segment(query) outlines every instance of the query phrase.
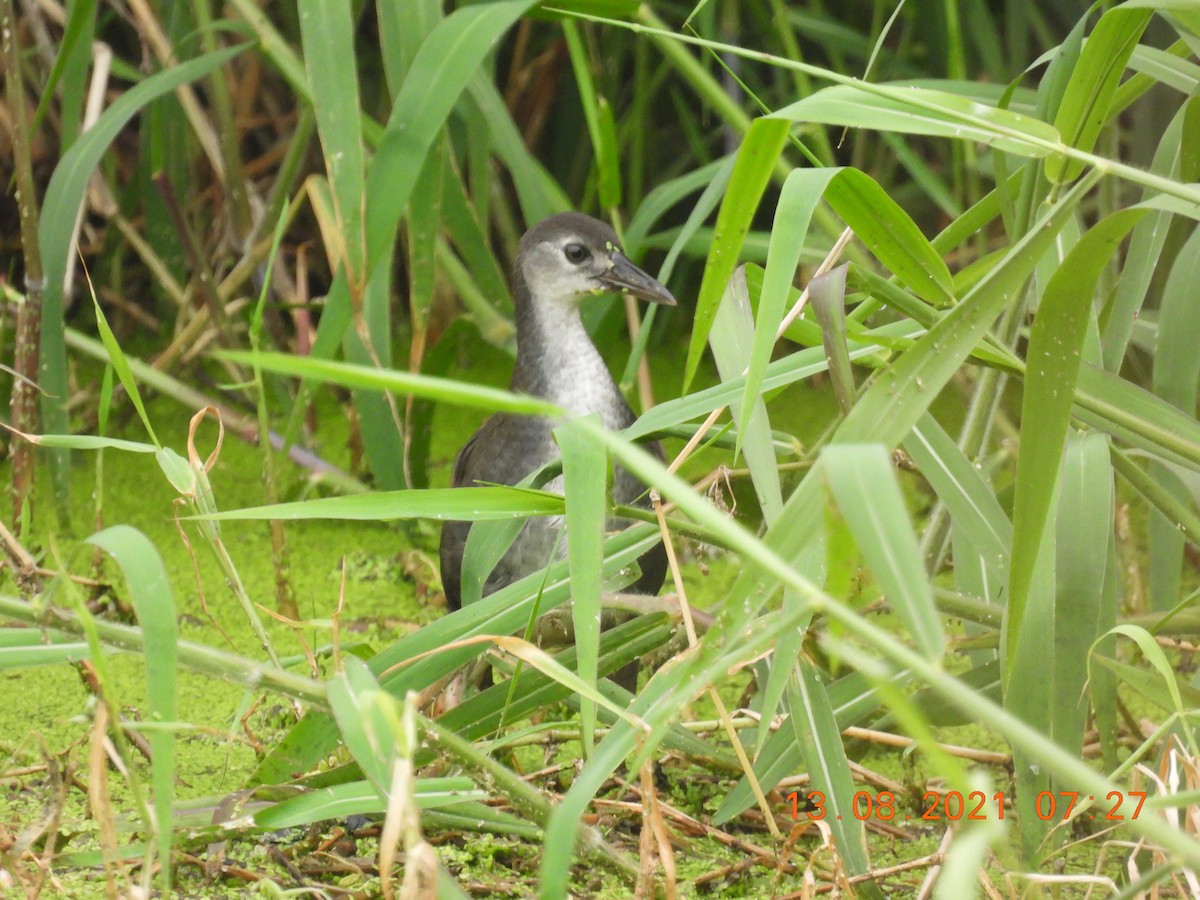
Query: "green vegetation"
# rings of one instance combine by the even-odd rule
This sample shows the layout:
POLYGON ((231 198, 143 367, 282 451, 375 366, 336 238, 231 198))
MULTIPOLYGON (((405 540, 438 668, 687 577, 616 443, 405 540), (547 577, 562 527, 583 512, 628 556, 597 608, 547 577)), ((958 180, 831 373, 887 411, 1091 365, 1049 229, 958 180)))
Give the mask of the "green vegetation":
POLYGON ((806 896, 807 884, 856 896, 1064 895, 1189 891, 1200 865, 1195 818, 1200 769, 1192 659, 1200 520, 1199 330, 1200 204, 1200 9, 1174 0, 1099 5, 1008 3, 639 3, 628 0, 377 1, 0 3, 7 191, 0 212, 11 508, 1 517, 0 672, 8 691, 0 710, 0 893, 34 896, 309 892, 333 896, 806 896), (564 514, 595 524, 609 511, 568 476, 565 497, 519 488, 446 489, 455 450, 489 412, 558 415, 545 401, 504 391, 514 339, 507 272, 523 227, 569 207, 611 220, 629 253, 685 301, 674 311, 592 300, 586 322, 642 417, 622 435, 576 419, 558 433, 586 465, 618 463, 656 487, 657 515, 447 616, 434 563, 439 519, 471 519, 496 543, 520 516, 564 514), (598 601, 641 613, 565 648, 526 642, 538 614, 593 621, 598 601), (675 588, 660 600, 621 595, 638 557, 665 535, 679 560, 675 588), (486 656, 494 682, 448 707, 446 685, 486 656), (635 697, 600 676, 646 658, 635 697), (663 439, 670 469, 635 443, 663 439))

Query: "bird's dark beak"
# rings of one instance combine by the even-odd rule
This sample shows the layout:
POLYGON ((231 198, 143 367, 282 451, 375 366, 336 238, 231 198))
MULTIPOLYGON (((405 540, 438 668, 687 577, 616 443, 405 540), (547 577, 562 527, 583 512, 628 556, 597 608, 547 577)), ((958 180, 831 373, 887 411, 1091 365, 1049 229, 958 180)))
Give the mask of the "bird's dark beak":
POLYGON ((627 292, 647 301, 668 306, 676 306, 676 300, 665 286, 633 263, 619 251, 613 254, 613 265, 596 279, 606 288, 618 292, 627 292))

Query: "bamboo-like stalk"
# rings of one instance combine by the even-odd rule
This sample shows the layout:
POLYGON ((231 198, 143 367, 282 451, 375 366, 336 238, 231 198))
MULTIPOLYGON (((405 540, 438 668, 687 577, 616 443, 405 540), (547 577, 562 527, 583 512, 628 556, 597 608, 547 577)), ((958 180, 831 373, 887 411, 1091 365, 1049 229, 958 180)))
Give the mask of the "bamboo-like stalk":
MULTIPOLYGON (((38 369, 40 354, 42 299, 44 277, 38 236, 39 224, 39 202, 33 176, 25 99, 25 88, 18 44, 18 25, 12 0, 2 0, 0 7, 0 39, 6 75, 7 98, 12 118, 12 135, 20 230, 25 269, 25 295, 19 306, 15 336, 14 367, 16 373, 11 394, 11 414, 14 428, 30 433, 38 430, 38 369)), ((13 467, 11 492, 14 527, 18 534, 33 483, 35 469, 34 448, 26 442, 19 441, 12 444, 13 467)))

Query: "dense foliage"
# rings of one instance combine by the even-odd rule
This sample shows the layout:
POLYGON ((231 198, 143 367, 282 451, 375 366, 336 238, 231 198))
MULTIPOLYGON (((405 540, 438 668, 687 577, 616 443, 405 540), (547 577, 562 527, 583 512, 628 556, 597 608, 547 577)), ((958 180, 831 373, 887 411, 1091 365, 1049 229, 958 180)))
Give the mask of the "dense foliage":
MULTIPOLYGON (((47 668, 78 664, 92 693, 86 813, 69 812, 70 778, 35 782, 53 816, 18 807, 0 823, 0 875, 33 897, 67 874, 103 865, 108 886, 239 875, 220 840, 372 815, 365 891, 500 890, 456 855, 496 833, 542 849, 513 892, 675 895, 709 883, 676 867, 679 844, 710 837, 767 868, 751 895, 828 885, 867 896, 930 879, 937 897, 969 897, 1004 878, 1013 894, 1053 870, 1062 882, 1199 891, 1192 649, 1200 495, 1196 277, 1200 208, 1200 5, 1164 0, 1102 5, 1001 2, 639 4, 630 0, 349 2, 1 3, 7 196, 0 207, 13 504, 1 534, 7 555, 0 666, 32 684, 47 668), (642 417, 620 436, 584 418, 560 424, 566 498, 529 488, 445 489, 453 449, 487 411, 556 415, 545 401, 501 391, 469 361, 513 352, 509 268, 523 227, 569 207, 612 221, 631 256, 686 301, 667 315, 612 297, 589 304, 586 320, 642 417), (360 522, 475 519, 465 569, 481 579, 526 515, 564 515, 573 534, 598 533, 609 510, 596 476, 617 462, 656 487, 655 514, 604 541, 572 540, 566 558, 459 611, 371 641, 349 641, 338 624, 346 589, 296 583, 291 555, 304 519, 336 522, 328 554, 353 556, 360 522), (287 717, 233 790, 204 804, 176 781, 186 734, 209 714, 181 698, 195 672, 239 685, 226 742, 265 698, 285 698, 287 717), (199 639, 182 640, 179 617, 200 613, 173 527, 152 535, 106 512, 103 473, 125 454, 151 454, 178 498, 188 540, 211 547, 232 601, 199 639), (212 419, 261 449, 241 457, 264 480, 242 509, 218 511, 212 419), (672 544, 674 592, 658 600, 620 595, 640 554, 663 536, 672 544), (899 784, 867 780, 858 764, 874 741, 895 739, 921 761, 899 784), (250 583, 233 520, 268 520, 272 587, 250 583), (496 683, 448 709, 437 694, 487 651, 496 683), (137 654, 142 718, 125 715, 109 652, 137 654), (525 639, 544 612, 572 620, 575 643, 551 656, 525 639), (877 833, 936 837, 941 843, 882 863, 877 833), (99 612, 78 585, 111 584, 133 613, 99 612), (653 658, 634 696, 602 677, 641 657, 653 658), (529 743, 551 746, 554 777, 524 777, 529 743), (640 836, 629 839, 587 817, 616 807, 640 836), (88 837, 68 856, 54 849, 73 814, 88 837), (641 614, 600 634, 600 606, 632 607, 641 614), (721 588, 695 589, 707 554, 727 577, 721 588), (677 463, 665 467, 635 441, 659 436, 677 463), (673 804, 700 782, 713 786, 684 816, 673 804), (94 461, 93 493, 80 489, 81 460, 94 461), (207 852, 207 873, 171 871, 207 852)), ((254 877, 335 891, 333 879, 263 862, 254 877)), ((416 528, 395 535, 421 558, 430 536, 416 528)), ((724 859, 720 878, 752 878, 738 859, 724 859)), ((24 736, 0 734, 19 771, 24 736)), ((436 578, 421 576, 427 609, 436 609, 436 578)))

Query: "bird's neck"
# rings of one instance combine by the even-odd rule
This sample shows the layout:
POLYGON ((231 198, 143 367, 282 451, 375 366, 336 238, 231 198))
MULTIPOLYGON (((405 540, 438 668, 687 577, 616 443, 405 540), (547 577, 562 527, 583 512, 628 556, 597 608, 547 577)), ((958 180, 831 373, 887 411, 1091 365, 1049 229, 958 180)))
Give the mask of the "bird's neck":
POLYGON ((607 367, 587 332, 581 319, 578 302, 539 302, 530 297, 524 285, 519 284, 516 297, 517 359, 512 381, 513 390, 545 398, 577 415, 599 413, 605 425, 614 429, 627 427, 632 416, 607 367))

